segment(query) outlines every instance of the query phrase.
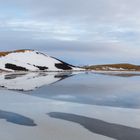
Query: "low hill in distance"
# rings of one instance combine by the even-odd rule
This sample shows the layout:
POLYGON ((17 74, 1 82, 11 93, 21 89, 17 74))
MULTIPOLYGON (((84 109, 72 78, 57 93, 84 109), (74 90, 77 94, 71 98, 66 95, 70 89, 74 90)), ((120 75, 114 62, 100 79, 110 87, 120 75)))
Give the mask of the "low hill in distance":
POLYGON ((139 65, 135 65, 126 63, 122 63, 120 64, 110 64, 98 65, 84 66, 83 68, 87 69, 88 70, 104 71, 140 71, 140 66, 139 65))
POLYGON ((77 71, 82 70, 81 68, 71 65, 65 62, 53 57, 49 56, 46 54, 34 50, 30 50, 26 49, 28 50, 19 50, 4 52, 0 52, 0 72, 4 72, 3 71, 7 72, 24 71, 30 71, 34 72, 41 71, 77 71))

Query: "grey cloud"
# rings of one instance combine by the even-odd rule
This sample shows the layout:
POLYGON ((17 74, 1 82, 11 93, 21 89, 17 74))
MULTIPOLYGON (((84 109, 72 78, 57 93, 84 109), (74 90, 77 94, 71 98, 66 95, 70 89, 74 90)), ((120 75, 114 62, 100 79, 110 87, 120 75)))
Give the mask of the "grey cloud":
POLYGON ((51 55, 55 54, 59 57, 57 54, 64 53, 64 58, 66 59, 69 52, 69 57, 72 56, 72 53, 75 53, 75 59, 82 60, 86 56, 87 61, 103 62, 103 58, 105 62, 120 61, 136 62, 139 57, 140 33, 140 22, 139 18, 140 14, 140 7, 139 9, 140 1, 138 0, 134 1, 130 0, 75 0, 32 0, 0 0, 0 46, 1 44, 0 50, 17 49, 27 48, 48 51, 51 55))
POLYGON ((95 22, 99 20, 100 21, 108 21, 129 19, 133 19, 138 16, 140 15, 140 11, 139 7, 140 1, 138 0, 133 1, 131 0, 85 0, 78 0, 74 1, 74 0, 69 1, 63 0, 23 0, 25 1, 19 0, 9 0, 3 1, 5 0, 0 0, 0 2, 6 5, 9 5, 18 7, 23 8, 24 12, 28 12, 29 15, 39 18, 44 18, 42 19, 53 17, 57 18, 53 20, 59 20, 59 18, 63 17, 67 19, 71 18, 72 19, 79 19, 92 20, 95 22), (130 16, 134 15, 133 16, 133 17, 130 16))

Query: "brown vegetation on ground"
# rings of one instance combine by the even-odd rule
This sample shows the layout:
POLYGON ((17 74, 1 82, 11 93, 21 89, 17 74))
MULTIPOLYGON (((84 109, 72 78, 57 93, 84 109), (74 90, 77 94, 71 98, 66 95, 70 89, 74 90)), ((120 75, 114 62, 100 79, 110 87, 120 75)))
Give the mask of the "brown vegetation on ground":
POLYGON ((33 50, 22 49, 21 50, 17 50, 4 52, 0 52, 0 57, 5 56, 11 53, 15 53, 22 52, 31 51, 33 50))
POLYGON ((113 68, 120 69, 120 68, 125 70, 129 70, 140 71, 140 66, 131 64, 123 63, 121 64, 109 64, 99 65, 85 66, 84 68, 91 70, 107 70, 109 68, 113 68))

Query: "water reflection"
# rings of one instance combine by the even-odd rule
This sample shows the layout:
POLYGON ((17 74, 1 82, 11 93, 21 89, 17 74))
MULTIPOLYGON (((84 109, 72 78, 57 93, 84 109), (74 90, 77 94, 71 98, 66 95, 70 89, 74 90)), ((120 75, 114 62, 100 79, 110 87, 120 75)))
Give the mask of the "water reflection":
POLYGON ((19 73, 21 74, 1 75, 0 78, 0 87, 8 89, 21 91, 21 93, 30 95, 31 96, 35 96, 40 98, 44 98, 62 101, 93 105, 108 106, 126 108, 131 108, 133 109, 140 108, 140 80, 139 76, 140 75, 136 76, 136 73, 129 75, 128 74, 126 78, 126 74, 120 76, 120 73, 113 75, 109 76, 105 74, 83 73, 78 74, 70 73, 19 73))
POLYGON ((96 73, 96 72, 94 73, 104 75, 113 76, 124 77, 128 78, 129 77, 140 76, 140 73, 138 72, 132 72, 134 73, 130 72, 109 72, 101 73, 103 72, 96 73))
POLYGON ((20 125, 31 126, 36 126, 36 125, 32 119, 19 114, 11 112, 7 112, 7 111, 0 110, 0 119, 4 119, 8 122, 9 122, 20 125))
POLYGON ((55 112, 48 113, 48 115, 53 118, 60 119, 76 123, 80 124, 82 126, 92 132, 98 134, 113 138, 119 140, 139 140, 140 138, 140 129, 130 127, 118 124, 111 123, 100 120, 99 119, 91 118, 79 115, 72 114, 66 113, 56 112, 55 112))
POLYGON ((135 108, 140 108, 140 93, 139 95, 140 87, 140 80, 139 76, 129 77, 111 76, 95 74, 91 73, 87 74, 83 73, 84 74, 79 74, 52 85, 50 86, 45 86, 33 92, 28 92, 31 93, 30 95, 43 98, 47 98, 60 101, 71 102, 77 103, 94 105, 107 106, 137 109, 135 108))
POLYGON ((5 74, 1 74, 0 77, 0 87, 3 88, 10 90, 27 91, 31 91, 41 87, 45 85, 48 85, 62 80, 73 75, 72 73, 39 73, 35 72, 33 73, 19 73, 5 74))

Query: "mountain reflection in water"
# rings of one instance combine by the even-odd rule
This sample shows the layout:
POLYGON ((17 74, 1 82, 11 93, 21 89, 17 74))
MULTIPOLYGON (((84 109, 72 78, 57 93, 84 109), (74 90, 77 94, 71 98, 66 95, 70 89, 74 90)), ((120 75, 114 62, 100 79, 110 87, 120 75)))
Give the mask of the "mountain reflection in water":
POLYGON ((140 82, 139 73, 137 76, 135 73, 130 75, 130 74, 120 74, 115 73, 115 75, 111 74, 111 76, 99 74, 89 73, 79 73, 79 74, 67 72, 68 73, 31 73, 9 74, 11 75, 4 74, 0 76, 0 87, 10 90, 22 91, 19 93, 27 94, 31 96, 56 100, 68 102, 72 102, 76 103, 93 105, 108 106, 126 108, 131 108, 133 109, 140 108, 140 93, 139 95, 140 87, 140 82))
POLYGON ((25 91, 31 91, 41 87, 45 85, 47 85, 52 84, 56 82, 64 79, 70 76, 72 76, 72 73, 68 72, 70 73, 60 73, 62 72, 56 73, 47 73, 43 72, 41 73, 35 72, 32 72, 28 73, 19 73, 5 74, 1 74, 0 77, 0 87, 3 88, 10 90, 25 91))

